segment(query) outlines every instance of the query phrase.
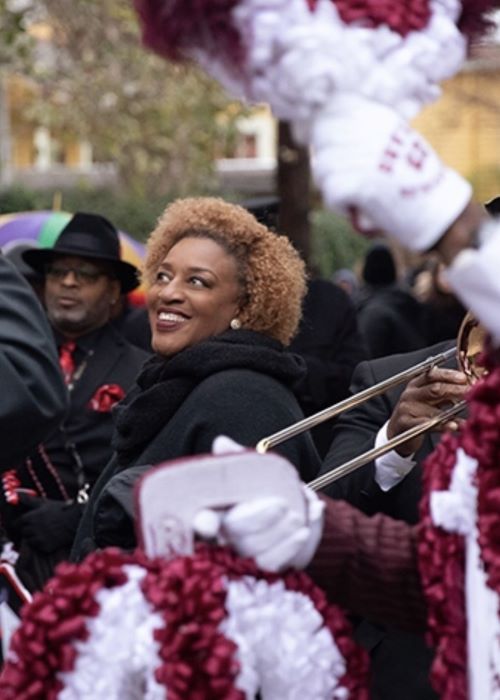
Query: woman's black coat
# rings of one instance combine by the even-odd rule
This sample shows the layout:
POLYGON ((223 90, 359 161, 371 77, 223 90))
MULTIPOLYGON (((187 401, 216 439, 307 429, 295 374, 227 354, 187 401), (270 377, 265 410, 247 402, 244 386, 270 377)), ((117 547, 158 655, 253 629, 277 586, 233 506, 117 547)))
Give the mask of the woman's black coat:
MULTIPOLYGON (((219 435, 226 435, 243 445, 252 447, 262 438, 300 420, 304 416, 291 389, 304 370, 301 360, 285 351, 279 343, 249 331, 239 331, 223 335, 190 349, 190 360, 196 359, 194 374, 205 374, 187 393, 169 419, 163 422, 156 434, 134 454, 129 445, 113 457, 94 490, 95 495, 89 505, 75 542, 72 558, 79 559, 96 546, 115 545, 130 549, 135 543, 132 521, 133 515, 133 487, 139 477, 152 465, 184 456, 211 452, 213 440, 219 435), (238 348, 251 344, 251 361, 238 354, 238 348), (209 367, 223 367, 219 371, 211 372, 209 367), (207 361, 200 364, 202 350, 207 361), (265 356, 267 361, 261 362, 261 356, 265 356), (207 355, 205 345, 211 349, 207 355)), ((309 433, 305 433, 280 445, 277 450, 297 467, 302 479, 307 482, 315 477, 319 469, 319 458, 309 433)), ((159 399, 160 406, 164 401, 166 413, 172 409, 166 393, 159 399)), ((157 407, 151 414, 152 421, 161 409, 157 407)), ((119 446, 127 443, 127 439, 117 440, 119 446)), ((119 416, 118 425, 123 424, 119 416)))

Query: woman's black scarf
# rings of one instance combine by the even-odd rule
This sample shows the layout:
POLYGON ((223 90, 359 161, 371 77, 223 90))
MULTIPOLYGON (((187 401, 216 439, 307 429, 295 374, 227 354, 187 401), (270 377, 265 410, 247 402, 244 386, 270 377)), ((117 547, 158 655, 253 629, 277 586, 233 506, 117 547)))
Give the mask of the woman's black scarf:
POLYGON ((231 330, 185 349, 168 360, 156 355, 146 362, 137 379, 137 385, 115 409, 115 429, 113 444, 120 465, 129 465, 139 456, 147 445, 171 418, 190 393, 204 378, 221 371, 231 369, 248 369, 272 376, 291 388, 302 378, 306 371, 305 364, 301 357, 285 351, 281 343, 262 334, 246 330, 231 330))

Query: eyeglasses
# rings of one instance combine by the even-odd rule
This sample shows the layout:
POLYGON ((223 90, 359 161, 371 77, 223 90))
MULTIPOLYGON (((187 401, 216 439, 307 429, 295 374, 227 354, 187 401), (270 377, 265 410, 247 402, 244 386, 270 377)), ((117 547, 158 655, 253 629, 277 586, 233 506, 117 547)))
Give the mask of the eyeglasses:
POLYGON ((46 267, 46 276, 53 280, 60 281, 64 280, 70 272, 73 274, 77 282, 83 284, 93 284, 101 277, 108 273, 91 266, 82 266, 76 267, 57 265, 53 264, 46 267))

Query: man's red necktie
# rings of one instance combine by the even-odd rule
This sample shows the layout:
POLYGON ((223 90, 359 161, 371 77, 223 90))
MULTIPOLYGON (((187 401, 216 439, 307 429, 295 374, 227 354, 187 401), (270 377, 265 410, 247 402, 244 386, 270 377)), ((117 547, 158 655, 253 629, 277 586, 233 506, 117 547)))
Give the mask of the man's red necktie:
POLYGON ((69 385, 72 379, 73 373, 75 369, 75 362, 73 357, 73 353, 76 347, 75 341, 66 341, 59 347, 59 361, 65 383, 69 385))

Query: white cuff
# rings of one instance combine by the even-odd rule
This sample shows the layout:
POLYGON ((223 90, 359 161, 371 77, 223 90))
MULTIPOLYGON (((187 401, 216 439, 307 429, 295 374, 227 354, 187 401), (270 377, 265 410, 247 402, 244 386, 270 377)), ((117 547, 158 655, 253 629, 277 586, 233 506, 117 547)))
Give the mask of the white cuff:
POLYGON ((478 250, 472 249, 466 249, 460 252, 446 271, 447 279, 457 296, 491 334, 495 346, 500 346, 500 220, 492 221, 488 222, 481 227, 480 236, 484 241, 478 250))
MULTIPOLYGON (((412 469, 417 462, 412 459, 413 455, 406 457, 401 456, 394 450, 393 450, 375 459, 375 480, 383 492, 387 492, 399 483, 412 469)), ((375 442, 375 447, 380 447, 386 445, 389 441, 387 434, 388 420, 377 434, 375 442)))

